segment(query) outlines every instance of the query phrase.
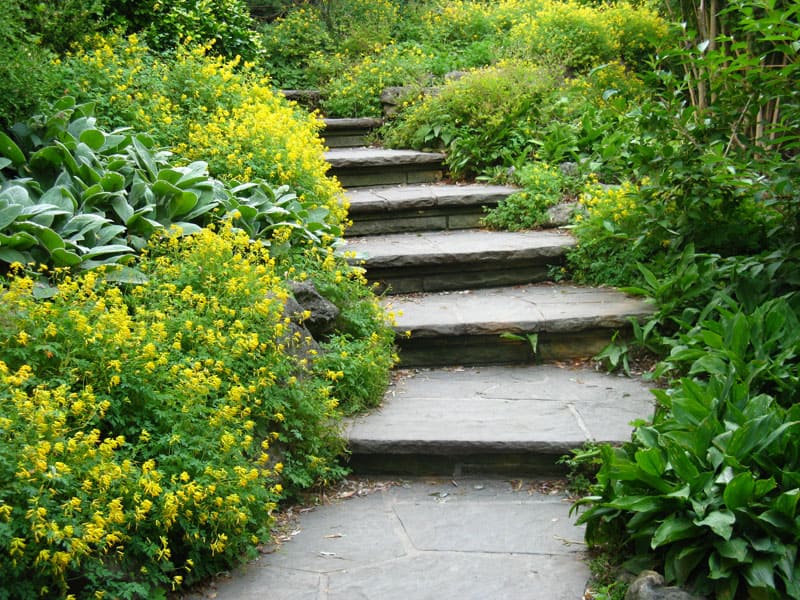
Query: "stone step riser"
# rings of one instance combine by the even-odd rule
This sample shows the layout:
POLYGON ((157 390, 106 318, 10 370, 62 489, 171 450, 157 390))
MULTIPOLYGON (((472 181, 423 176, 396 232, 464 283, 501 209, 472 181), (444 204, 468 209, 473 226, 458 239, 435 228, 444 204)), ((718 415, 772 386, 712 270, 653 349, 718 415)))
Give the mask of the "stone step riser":
POLYGON ((416 165, 405 165, 399 164, 389 167, 371 167, 351 168, 333 167, 329 170, 328 174, 337 178, 345 188, 356 188, 393 185, 410 185, 436 183, 443 178, 443 168, 421 168, 416 165))
POLYGON ((619 332, 620 339, 627 339, 631 328, 622 325, 613 328, 596 328, 580 331, 551 333, 538 331, 517 331, 510 334, 524 339, 513 339, 498 334, 425 337, 415 337, 413 331, 410 338, 405 337, 406 331, 398 331, 397 345, 401 368, 471 365, 514 365, 558 362, 573 359, 585 359, 596 355, 606 347, 615 333, 619 332), (535 342, 528 336, 535 336, 535 342))
POLYGON ((508 259, 499 259, 493 262, 485 261, 480 264, 460 264, 398 268, 375 268, 365 265, 367 279, 377 286, 377 292, 388 294, 403 294, 421 292, 455 291, 466 289, 476 289, 544 282, 549 280, 551 270, 563 264, 563 257, 554 257, 549 259, 537 261, 508 259))
POLYGON ((375 118, 362 118, 360 119, 324 119, 325 127, 321 134, 324 143, 330 148, 349 148, 365 146, 368 144, 376 129, 383 125, 383 120, 375 118))
POLYGON ((631 319, 644 319, 653 312, 650 305, 610 289, 592 289, 569 286, 544 284, 473 290, 466 292, 440 293, 386 297, 385 304, 394 313, 401 365, 405 367, 463 365, 524 364, 592 357, 602 350, 617 332, 624 337, 631 329, 631 319))
POLYGON ((487 209, 496 207, 500 201, 515 192, 516 188, 492 185, 428 185, 350 190, 347 195, 349 206, 349 216, 353 223, 346 236, 382 235, 409 232, 459 230, 480 227, 480 222, 487 209))
POLYGON ((409 185, 438 182, 444 175, 443 155, 435 153, 428 153, 412 151, 357 147, 358 148, 334 148, 324 154, 331 167, 328 174, 337 178, 345 188, 354 188, 397 185, 409 185))
POLYGON ((563 450, 553 454, 542 454, 529 452, 511 453, 506 452, 492 453, 472 453, 462 454, 455 452, 445 455, 427 453, 423 451, 406 454, 378 454, 349 448, 348 466, 354 475, 369 476, 431 477, 464 477, 479 476, 545 478, 566 476, 568 472, 564 465, 559 461, 572 450, 579 448, 584 444, 580 443, 573 446, 565 446, 563 450))
POLYGON ((361 213, 350 210, 350 218, 353 223, 346 232, 347 237, 430 231, 454 231, 481 227, 481 220, 485 214, 484 207, 488 209, 497 206, 496 202, 490 202, 476 207, 462 207, 409 210, 389 210, 382 214, 370 213, 361 213))

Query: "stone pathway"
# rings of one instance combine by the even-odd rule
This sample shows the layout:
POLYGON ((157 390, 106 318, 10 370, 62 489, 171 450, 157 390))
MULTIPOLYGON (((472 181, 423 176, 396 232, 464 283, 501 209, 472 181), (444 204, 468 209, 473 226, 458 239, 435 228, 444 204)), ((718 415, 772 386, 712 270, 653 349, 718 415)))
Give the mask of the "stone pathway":
MULTIPOLYGON (((561 492, 542 494, 541 478, 564 475, 557 458, 589 441, 623 442, 630 438, 631 421, 652 416, 652 396, 642 382, 567 366, 571 358, 593 356, 632 318, 644 318, 652 307, 609 288, 593 289, 547 282, 549 270, 560 265, 573 239, 563 231, 504 233, 477 230, 483 206, 493 206, 514 190, 503 186, 439 184, 442 156, 432 153, 344 147, 329 151, 333 171, 350 190, 353 229, 345 249, 355 251, 369 278, 387 288, 386 309, 395 311, 401 364, 379 410, 350 420, 346 429, 355 476, 394 482, 372 493, 334 501, 301 513, 290 540, 196 597, 338 600, 501 599, 582 599, 589 572, 583 560, 582 532, 569 516, 570 504, 561 492)), ((355 119, 331 127, 346 131, 347 139, 362 140, 355 119)))

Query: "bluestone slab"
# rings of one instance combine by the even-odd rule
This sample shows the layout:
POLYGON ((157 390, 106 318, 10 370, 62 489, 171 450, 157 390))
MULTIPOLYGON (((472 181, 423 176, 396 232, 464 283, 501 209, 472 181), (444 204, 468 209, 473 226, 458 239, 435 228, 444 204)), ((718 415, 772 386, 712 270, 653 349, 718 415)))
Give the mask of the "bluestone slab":
POLYGON ((485 600, 491 598, 573 600, 582 595, 590 573, 583 562, 582 528, 573 525, 568 503, 560 494, 544 495, 525 486, 498 479, 419 479, 403 481, 366 496, 336 501, 301 514, 291 541, 283 543, 274 553, 264 555, 191 598, 226 600, 265 598, 277 600, 418 600, 452 598, 463 600, 485 600))
POLYGON ((516 187, 475 184, 454 185, 450 184, 398 186, 352 190, 345 192, 350 205, 351 217, 356 218, 361 214, 426 209, 434 207, 454 207, 495 205, 516 191, 516 187))
POLYGON ((421 152, 410 150, 397 150, 373 147, 357 147, 353 148, 338 148, 327 151, 324 156, 327 161, 335 168, 349 169, 356 168, 385 167, 395 168, 401 165, 414 165, 433 166, 442 164, 444 156, 439 153, 421 152))
POLYGON ((509 332, 516 333, 578 331, 595 327, 613 328, 627 326, 630 317, 646 317, 654 312, 651 305, 638 299, 632 298, 610 288, 586 288, 569 285, 548 284, 544 285, 530 285, 446 293, 394 296, 386 301, 387 308, 396 315, 396 329, 401 332, 411 331, 411 338, 468 335, 498 335, 509 332))
POLYGON ((554 365, 530 365, 412 370, 396 380, 387 392, 379 410, 349 420, 346 432, 353 455, 374 453, 388 456, 407 454, 449 455, 521 453, 560 455, 591 441, 619 443, 630 440, 632 421, 652 417, 653 398, 644 382, 583 369, 562 368, 554 365))
POLYGON ((491 263, 503 263, 510 260, 537 260, 563 256, 567 249, 575 244, 574 238, 566 232, 545 231, 512 232, 477 230, 453 231, 394 234, 375 237, 349 238, 343 247, 344 251, 355 252, 355 260, 365 262, 366 268, 398 268, 436 265, 440 266, 491 263))

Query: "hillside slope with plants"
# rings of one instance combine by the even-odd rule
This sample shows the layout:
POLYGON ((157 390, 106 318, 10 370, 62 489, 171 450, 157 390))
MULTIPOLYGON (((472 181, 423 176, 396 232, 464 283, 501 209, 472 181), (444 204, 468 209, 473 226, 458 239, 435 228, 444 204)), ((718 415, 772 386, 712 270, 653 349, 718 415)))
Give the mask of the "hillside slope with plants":
POLYGON ((0 101, 0 257, 4 310, 0 318, 1 435, 0 558, 8 597, 159 596, 230 566, 268 537, 270 512, 288 493, 341 476, 341 441, 332 426, 339 414, 378 402, 392 359, 392 333, 360 273, 333 252, 347 219, 339 184, 326 176, 319 116, 285 101, 275 88, 318 88, 326 116, 378 116, 385 86, 405 86, 398 113, 381 132, 384 144, 444 151, 451 177, 513 183, 521 189, 484 218, 488 227, 515 229, 538 227, 552 204, 575 201, 572 229, 579 241, 562 276, 586 283, 615 285, 655 299, 656 316, 601 353, 610 367, 625 369, 643 349, 657 357, 658 410, 652 423, 641 423, 627 446, 588 448, 571 459, 576 468, 597 470, 587 496, 578 503, 590 544, 626 561, 627 568, 657 567, 671 581, 720 598, 800 598, 798 399, 800 252, 799 6, 788 0, 722 0, 695 6, 670 1, 589 3, 547 0, 314 1, 76 2, 31 5, 14 0, 0 16, 0 69, 6 90, 0 101), (286 305, 293 284, 306 279, 341 310, 335 324, 312 344, 286 305))

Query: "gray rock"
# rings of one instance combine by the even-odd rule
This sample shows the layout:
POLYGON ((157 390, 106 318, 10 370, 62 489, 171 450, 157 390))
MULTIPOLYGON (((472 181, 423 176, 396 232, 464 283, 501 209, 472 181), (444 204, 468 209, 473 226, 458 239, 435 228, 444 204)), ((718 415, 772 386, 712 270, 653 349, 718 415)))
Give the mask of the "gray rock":
POLYGON ((654 571, 643 571, 630 586, 625 596, 625 600, 705 600, 702 596, 693 595, 678 587, 672 586, 665 586, 664 578, 658 573, 654 571))
POLYGON ((571 220, 571 216, 577 205, 577 202, 563 202, 548 209, 547 214, 548 218, 548 222, 544 224, 547 227, 562 227, 569 224, 571 220))
POLYGON ((310 316, 302 320, 302 324, 312 335, 316 339, 332 332, 335 328, 335 324, 340 312, 339 308, 333 303, 321 295, 311 281, 292 281, 288 283, 296 302, 300 307, 299 311, 292 312, 287 301, 287 313, 294 318, 304 311, 310 311, 310 316))

